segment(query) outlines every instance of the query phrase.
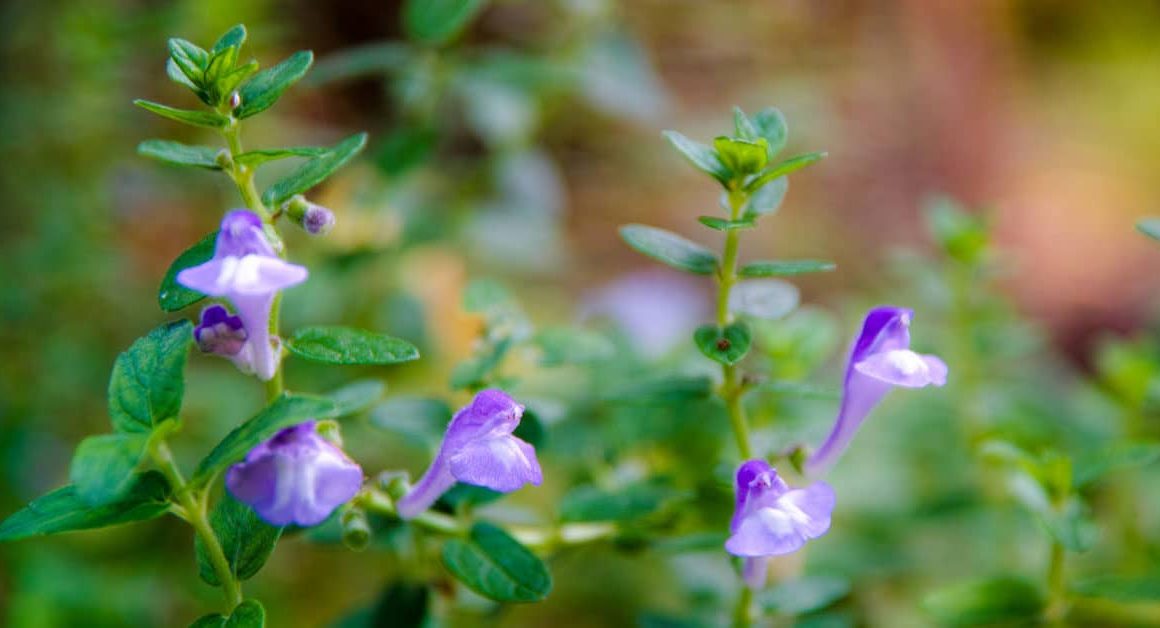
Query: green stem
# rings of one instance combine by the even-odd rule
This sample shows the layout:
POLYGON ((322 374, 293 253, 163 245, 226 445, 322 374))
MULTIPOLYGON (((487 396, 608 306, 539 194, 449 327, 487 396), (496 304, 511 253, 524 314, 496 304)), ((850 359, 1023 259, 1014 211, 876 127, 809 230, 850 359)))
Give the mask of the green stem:
POLYGON ((1066 556, 1064 547, 1057 541, 1052 541, 1051 550, 1047 576, 1048 602, 1045 612, 1045 619, 1050 623, 1057 623, 1061 621, 1066 611, 1067 604, 1064 565, 1066 556))
POLYGON ((733 628, 750 628, 752 621, 751 609, 753 600, 753 591, 747 586, 742 586, 734 611, 733 622, 733 628))
POLYGON ((158 439, 150 448, 150 454, 153 460, 170 482, 177 509, 176 514, 189 523, 201 540, 219 581, 227 604, 225 615, 229 615, 243 600, 240 583, 235 577, 220 542, 209 521, 205 501, 194 494, 185 481, 166 442, 158 439))
MULTIPOLYGON (((720 392, 721 398, 725 401, 731 424, 741 457, 746 460, 753 457, 744 405, 742 399, 744 388, 741 383, 738 371, 735 365, 722 365, 723 381, 720 392)), ((737 262, 739 250, 739 230, 727 230, 721 267, 718 274, 717 324, 720 328, 730 323, 729 298, 731 290, 737 281, 737 262)), ((731 220, 736 221, 747 197, 744 192, 735 189, 730 191, 731 220)))

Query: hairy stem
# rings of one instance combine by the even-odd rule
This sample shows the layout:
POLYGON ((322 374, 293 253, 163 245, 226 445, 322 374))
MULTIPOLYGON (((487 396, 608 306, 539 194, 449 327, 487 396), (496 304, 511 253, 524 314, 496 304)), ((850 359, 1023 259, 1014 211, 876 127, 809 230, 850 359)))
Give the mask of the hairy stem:
MULTIPOLYGON (((741 400, 744 391, 736 365, 722 365, 723 382, 719 393, 726 405, 732 427, 742 459, 749 459, 753 457, 744 405, 741 400)), ((730 292, 737 280, 737 261, 739 249, 739 230, 729 229, 726 234, 722 263, 718 273, 717 326, 723 327, 730 323, 729 300, 730 292)), ((731 220, 736 221, 747 197, 744 192, 739 190, 731 190, 729 196, 731 212, 731 220)))
POLYGON ((194 494, 181 473, 166 442, 158 439, 150 448, 150 454, 153 460, 170 482, 173 489, 173 499, 177 505, 177 514, 191 525, 202 542, 221 586, 226 603, 225 615, 229 615, 243 600, 240 582, 235 577, 220 542, 209 521, 205 501, 194 494))

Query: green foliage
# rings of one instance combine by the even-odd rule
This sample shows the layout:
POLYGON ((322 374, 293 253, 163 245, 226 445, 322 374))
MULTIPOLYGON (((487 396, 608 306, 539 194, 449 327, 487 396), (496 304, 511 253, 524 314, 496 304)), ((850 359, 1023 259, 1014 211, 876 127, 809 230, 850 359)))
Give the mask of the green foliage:
POLYGON ((248 151, 234 156, 234 161, 239 164, 251 167, 260 165, 272 161, 295 157, 319 157, 331 150, 323 147, 288 147, 279 149, 255 150, 248 151))
POLYGON ((201 617, 191 624, 190 628, 262 628, 266 625, 265 618, 265 608, 256 600, 250 599, 244 601, 236 607, 228 618, 218 613, 209 614, 201 617))
POLYGON ((221 166, 217 161, 218 150, 211 147, 201 146, 192 146, 173 141, 161 140, 154 139, 141 142, 138 146, 138 154, 167 163, 175 165, 198 167, 214 170, 220 170, 221 166))
POLYGON ((731 311, 751 317, 763 319, 778 319, 787 315, 797 308, 800 301, 800 293, 794 284, 775 279, 754 279, 739 282, 730 294, 729 305, 731 311))
POLYGON ((701 224, 718 231, 725 231, 751 229, 756 227, 756 222, 751 218, 745 218, 734 221, 711 216, 701 216, 697 218, 701 224))
POLYGON ((311 419, 320 420, 336 417, 337 407, 332 400, 321 397, 284 393, 265 408, 229 433, 198 465, 191 482, 195 486, 202 486, 227 467, 243 458, 250 449, 271 437, 280 430, 311 419))
POLYGON ((1012 576, 1001 576, 996 578, 960 583, 929 594, 923 601, 923 608, 943 626, 974 626, 1029 623, 1037 619, 1046 605, 1043 595, 1038 587, 1024 579, 1012 576))
POLYGON ((135 476, 135 472, 145 454, 151 436, 146 433, 120 433, 88 437, 82 441, 75 451, 70 468, 70 477, 78 497, 88 504, 96 506, 119 500, 129 489, 135 476))
POLYGON ((788 189, 788 178, 784 175, 773 179, 751 192, 742 209, 742 220, 749 221, 756 221, 759 217, 776 213, 784 199, 788 189))
POLYGON ((38 498, 0 523, 0 541, 10 541, 35 536, 112 526, 119 524, 156 518, 169 510, 169 485, 159 472, 150 471, 134 475, 122 497, 110 503, 94 506, 81 499, 74 486, 67 486, 53 491, 38 498))
POLYGON ((813 152, 792 157, 781 162, 764 172, 746 185, 746 190, 751 193, 755 193, 769 183, 823 159, 827 154, 823 152, 813 152))
POLYGON ((389 365, 419 359, 418 349, 408 342, 401 339, 368 331, 336 326, 314 326, 298 329, 286 343, 287 348, 293 355, 316 362, 341 365, 389 365))
POLYGON ((798 579, 778 584, 760 593, 758 599, 761 606, 769 612, 797 615, 815 612, 829 607, 849 594, 851 587, 850 582, 843 578, 832 576, 806 576, 798 579))
POLYGON ((551 577, 545 565, 531 552, 501 529, 488 523, 479 522, 474 525, 466 538, 452 538, 445 542, 442 555, 444 565, 461 582, 477 593, 495 601, 506 602, 533 602, 543 600, 552 588, 551 577))
POLYGON ((168 312, 176 311, 192 305, 205 298, 205 294, 189 289, 176 282, 176 275, 184 269, 200 265, 213 258, 218 232, 214 231, 204 237, 188 249, 183 252, 171 263, 164 276, 158 293, 158 301, 162 310, 168 312))
POLYGON ((981 217, 968 213, 965 209, 950 199, 943 197, 933 199, 926 205, 927 222, 935 240, 951 259, 967 264, 975 264, 981 261, 986 253, 989 243, 989 234, 986 223, 981 217))
POLYGON ((182 320, 164 324, 137 341, 116 359, 108 388, 108 409, 113 426, 119 432, 137 433, 148 432, 167 420, 175 419, 179 413, 184 392, 183 372, 192 341, 192 323, 182 320))
POLYGON ((715 150, 710 147, 690 139, 676 131, 665 131, 664 136, 695 168, 710 175, 724 185, 727 185, 733 174, 725 164, 715 150))
POLYGON ((738 275, 742 277, 753 278, 779 276, 790 276, 818 272, 828 272, 836 269, 836 263, 820 260, 777 260, 775 261, 761 261, 748 263, 739 268, 738 275))
POLYGON ((547 367, 565 364, 583 364, 611 359, 615 352, 615 346, 603 335, 590 331, 565 327, 554 327, 539 331, 533 340, 541 351, 540 364, 547 367))
MULTIPOLYGON (((238 501, 227 490, 210 514, 210 523, 221 545, 232 572, 238 580, 246 580, 257 574, 272 553, 282 533, 282 528, 269 525, 260 519, 251 507, 238 501)), ((220 586, 220 582, 201 537, 194 542, 199 575, 203 581, 213 586, 220 586)))
POLYGON ((346 139, 320 155, 311 158, 297 169, 285 177, 277 181, 264 192, 262 198, 263 202, 271 206, 279 206, 295 195, 306 192, 323 181, 344 165, 365 147, 367 137, 365 133, 360 133, 346 139))
POLYGON ((244 119, 265 111, 275 103, 285 91, 304 76, 313 62, 313 53, 309 51, 299 51, 280 63, 257 73, 239 89, 240 103, 232 112, 237 119, 244 119))
POLYGON ((135 105, 163 117, 189 125, 210 128, 221 129, 229 124, 229 118, 213 112, 188 110, 176 108, 142 99, 133 100, 135 105))
POLYGON ((1093 597, 1122 602, 1134 603, 1145 602, 1160 602, 1160 576, 1155 575, 1137 576, 1103 575, 1079 580, 1072 585, 1071 590, 1076 594, 1087 597, 1093 597))
POLYGON ((1153 464, 1160 460, 1160 442, 1138 442, 1118 443, 1081 454, 1075 461, 1073 483, 1078 489, 1098 481, 1107 475, 1117 471, 1141 467, 1153 464))
POLYGON ((624 521, 629 521, 655 514, 665 507, 685 496, 682 492, 671 487, 655 482, 639 482, 614 490, 607 490, 589 485, 582 485, 573 489, 562 498, 559 505, 560 519, 566 522, 624 521))
POLYGON ((342 418, 361 413, 368 410, 383 398, 387 387, 382 381, 368 379, 353 381, 336 390, 330 392, 327 396, 336 404, 336 417, 342 418))
POLYGON ((486 5, 486 0, 408 0, 404 4, 402 13, 404 30, 408 36, 416 41, 431 45, 445 45, 462 32, 470 22, 486 5))
POLYGON ((426 450, 436 445, 452 415, 452 410, 445 402, 435 399, 411 396, 394 396, 373 408, 370 418, 372 424, 402 438, 416 448, 426 450))
POLYGON ((619 234, 631 247, 648 256, 669 266, 689 273, 707 275, 715 272, 718 265, 717 257, 713 252, 680 236, 659 228, 635 224, 621 226, 619 234))
POLYGON ((720 136, 714 139, 714 148, 718 157, 728 171, 736 175, 748 175, 758 173, 766 166, 769 157, 768 143, 763 137, 755 140, 739 139, 724 136, 720 136))
POLYGON ((694 340, 696 345, 705 356, 723 365, 734 365, 748 354, 751 344, 751 333, 748 325, 739 322, 728 325, 723 328, 713 325, 704 325, 696 329, 694 333, 694 340))

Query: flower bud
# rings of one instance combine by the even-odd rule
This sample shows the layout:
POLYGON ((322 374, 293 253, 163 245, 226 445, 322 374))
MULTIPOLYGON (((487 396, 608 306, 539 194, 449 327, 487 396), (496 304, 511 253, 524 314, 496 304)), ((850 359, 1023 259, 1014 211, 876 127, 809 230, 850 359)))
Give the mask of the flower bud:
POLYGON ((284 205, 284 210, 289 218, 311 235, 324 235, 332 229, 336 221, 334 214, 327 208, 310 202, 301 195, 296 195, 284 205))
POLYGON ((342 530, 342 543, 354 551, 361 551, 366 549, 370 542, 372 534, 370 523, 364 510, 354 506, 349 506, 339 517, 342 530))

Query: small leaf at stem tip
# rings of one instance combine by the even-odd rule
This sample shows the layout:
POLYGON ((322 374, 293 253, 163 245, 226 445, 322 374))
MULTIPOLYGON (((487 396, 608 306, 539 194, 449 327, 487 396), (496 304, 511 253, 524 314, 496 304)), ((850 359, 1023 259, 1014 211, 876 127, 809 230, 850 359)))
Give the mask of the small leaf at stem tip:
POLYGON ((169 312, 177 311, 204 299, 206 295, 183 286, 176 281, 177 274, 182 270, 205 263, 213 257, 218 232, 214 231, 204 237, 177 257, 167 270, 158 292, 158 302, 162 310, 169 312))
MULTIPOLYGON (((737 137, 748 140, 754 140, 761 136, 760 132, 755 124, 745 113, 740 107, 735 106, 733 109, 735 130, 737 137)), ((768 138, 767 140, 767 149, 768 147, 768 138)))
POLYGON ((663 136, 696 168, 712 176, 723 185, 728 183, 733 175, 723 162, 714 149, 693 140, 676 131, 664 131, 663 136))
POLYGON ((153 139, 141 142, 137 149, 138 154, 171 164, 185 166, 199 167, 220 171, 221 167, 217 160, 218 149, 205 146, 192 146, 173 141, 153 139))
POLYGON ((552 587, 551 576, 543 562, 517 541, 501 529, 491 524, 479 522, 472 527, 466 539, 452 538, 445 542, 442 555, 444 565, 458 580, 477 593, 495 601, 506 602, 535 602, 545 599, 552 587))
POLYGON ((313 61, 313 53, 309 51, 299 51, 280 63, 257 73, 240 88, 241 104, 234 109, 234 115, 239 119, 244 119, 266 110, 274 104, 285 91, 305 75, 313 61))
POLYGON ((291 354, 308 360, 330 364, 347 365, 388 365, 419 359, 418 349, 407 341, 383 334, 351 328, 336 326, 314 326, 297 330, 287 342, 287 347, 291 354))
POLYGON ((759 137, 767 140, 770 159, 782 150, 786 144, 788 137, 788 125, 782 112, 776 108, 770 107, 755 114, 751 119, 759 137))
POLYGON ((808 273, 823 272, 828 272, 836 269, 836 264, 828 260, 785 260, 759 261, 746 264, 739 269, 739 276, 752 278, 778 276, 790 276, 808 273))
POLYGON ((718 231, 725 231, 751 229, 757 227, 754 218, 745 218, 734 221, 722 218, 710 216, 699 216, 698 221, 705 226, 718 231))
POLYGON ((1140 232, 1149 237, 1156 240, 1160 240, 1160 217, 1148 217, 1137 222, 1136 227, 1140 232))
POLYGON ((827 152, 815 152, 792 157, 779 163, 757 177, 747 184, 746 189, 750 194, 758 190, 768 182, 796 171, 827 157, 827 152))
POLYGON ((646 255, 669 266, 689 273, 706 275, 714 273, 718 266, 718 260, 712 251, 669 231, 645 225, 631 224, 620 227, 619 233, 628 245, 646 255))
POLYGON ((138 106, 160 116, 176 121, 195 126, 211 128, 221 128, 227 126, 229 119, 214 112, 185 110, 141 99, 137 99, 132 102, 138 106))
POLYGON ((119 524, 156 518, 169 510, 169 486, 163 475, 155 470, 135 475, 123 497, 113 502, 95 507, 80 499, 74 486, 70 485, 57 489, 38 498, 0 523, 0 541, 9 541, 42 535, 105 527, 119 524))
POLYGON ((748 326, 743 323, 737 322, 722 328, 715 325, 705 325, 698 328, 694 333, 695 343, 704 355, 717 362, 727 366, 735 364, 744 358, 751 346, 751 334, 748 326))
POLYGON ((237 24, 231 28, 218 39, 213 46, 210 52, 217 53, 231 47, 240 48, 245 42, 247 36, 246 27, 242 24, 237 24))
POLYGON ((718 156, 728 170, 737 176, 741 176, 758 173, 765 167, 768 161, 767 142, 764 138, 749 140, 721 136, 715 138, 713 146, 718 156))

